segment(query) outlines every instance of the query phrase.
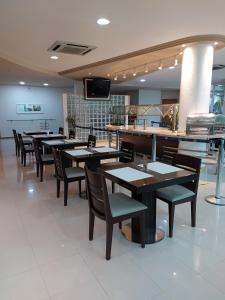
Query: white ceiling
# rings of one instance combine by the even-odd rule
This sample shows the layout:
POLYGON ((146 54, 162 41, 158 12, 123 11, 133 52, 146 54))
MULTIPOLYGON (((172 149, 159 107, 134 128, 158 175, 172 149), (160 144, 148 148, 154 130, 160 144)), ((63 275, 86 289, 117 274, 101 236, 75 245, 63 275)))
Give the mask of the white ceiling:
POLYGON ((0 58, 0 85, 18 85, 20 81, 25 81, 26 85, 35 86, 43 86, 43 83, 48 83, 50 87, 58 87, 69 88, 73 86, 73 81, 69 79, 65 78, 62 77, 56 74, 52 74, 41 72, 27 68, 11 62, 7 60, 0 58))
MULTIPOLYGON (((162 0, 90 0, 37 0, 1 0, 0 5, 0 57, 37 71, 53 74, 63 70, 101 60, 129 52, 187 36, 203 34, 225 34, 225 20, 224 16, 225 6, 225 0, 208 1, 202 0, 191 0, 187 1, 175 0, 168 1, 162 0), (63 54, 59 54, 59 60, 54 61, 49 58, 50 54, 47 50, 52 43, 58 40, 75 42, 93 45, 99 48, 84 56, 76 56, 63 54), (102 16, 111 19, 111 24, 105 27, 100 27, 95 21, 102 16)), ((179 79, 179 70, 174 70, 155 73, 149 77, 149 82, 154 86, 166 84, 165 88, 176 86, 179 79)), ((221 54, 216 54, 217 63, 225 64, 225 51, 221 51, 221 54)), ((218 80, 225 78, 223 73, 218 80)))

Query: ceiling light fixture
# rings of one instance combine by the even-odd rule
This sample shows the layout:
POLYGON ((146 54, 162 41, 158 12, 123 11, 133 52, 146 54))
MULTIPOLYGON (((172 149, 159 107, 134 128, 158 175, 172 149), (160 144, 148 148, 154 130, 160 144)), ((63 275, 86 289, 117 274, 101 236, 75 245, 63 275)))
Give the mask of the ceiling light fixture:
POLYGON ((146 79, 140 79, 140 82, 146 82, 146 79))
POLYGON ((97 24, 100 25, 105 26, 103 25, 108 25, 110 22, 111 21, 105 18, 100 18, 97 20, 97 24))
POLYGON ((126 74, 123 74, 123 79, 126 79, 126 74))
POLYGON ((133 74, 134 78, 137 74, 136 71, 134 71, 133 74))
POLYGON ((48 86, 50 84, 46 83, 43 83, 43 86, 48 86))
POLYGON ((158 68, 158 70, 162 70, 163 68, 161 63, 158 68))
POLYGON ((145 67, 145 73, 148 73, 149 71, 149 69, 147 65, 145 67))
POLYGON ((110 74, 108 72, 107 77, 110 77, 110 74))
POLYGON ((178 59, 175 59, 174 66, 177 66, 178 64, 178 59))
POLYGON ((184 44, 183 43, 182 48, 185 48, 186 46, 186 44, 184 44))
POLYGON ((25 85, 25 82, 24 81, 20 81, 19 84, 21 85, 25 85))
POLYGON ((218 42, 214 42, 214 46, 217 46, 218 44, 218 42))
POLYGON ((52 60, 56 60, 60 57, 54 55, 50 57, 52 60))
POLYGON ((115 74, 114 80, 117 81, 118 80, 118 76, 116 75, 115 74))
POLYGON ((169 66, 169 69, 174 69, 176 67, 174 66, 169 66))

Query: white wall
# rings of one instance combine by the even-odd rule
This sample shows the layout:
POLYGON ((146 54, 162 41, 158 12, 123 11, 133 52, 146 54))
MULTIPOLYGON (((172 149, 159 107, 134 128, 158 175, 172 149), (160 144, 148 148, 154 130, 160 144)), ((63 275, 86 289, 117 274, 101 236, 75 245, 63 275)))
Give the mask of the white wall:
POLYGON ((180 92, 179 90, 161 90, 161 99, 178 99, 179 101, 179 96, 180 92))
POLYGON ((63 126, 63 113, 62 94, 65 92, 73 92, 73 89, 68 89, 45 87, 38 87, 16 86, 0 86, 0 137, 5 137, 12 136, 12 129, 14 128, 19 131, 28 130, 35 130, 40 128, 40 122, 44 122, 36 119, 47 119, 45 118, 57 119, 54 121, 49 121, 50 129, 57 133, 58 127, 63 126), (42 104, 44 109, 44 114, 16 114, 16 104, 42 104), (10 119, 16 120, 18 121, 6 121, 10 119), (25 120, 30 120, 32 119, 35 121, 22 121, 25 120))
POLYGON ((161 102, 161 90, 153 89, 139 89, 139 105, 144 104, 160 104, 161 102))
MULTIPOLYGON (((161 104, 161 90, 153 89, 139 89, 139 99, 138 103, 139 105, 144 104, 161 104)), ((160 121, 160 116, 149 116, 147 120, 149 126, 151 125, 151 121, 161 122, 160 121)))

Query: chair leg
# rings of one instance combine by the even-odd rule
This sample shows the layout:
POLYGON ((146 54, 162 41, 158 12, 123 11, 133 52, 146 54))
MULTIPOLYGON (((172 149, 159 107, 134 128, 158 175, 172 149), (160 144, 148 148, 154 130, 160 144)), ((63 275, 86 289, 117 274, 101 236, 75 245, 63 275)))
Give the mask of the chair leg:
POLYGON ((113 228, 113 224, 111 223, 106 223, 106 260, 110 260, 111 256, 111 252, 112 240, 113 228))
POLYGON ((41 162, 40 167, 40 182, 43 182, 43 165, 41 162))
POLYGON ((67 206, 68 190, 68 182, 64 181, 64 206, 67 206))
POLYGON ((24 156, 22 152, 21 153, 21 164, 23 164, 23 156, 24 156))
POLYGON ((57 179, 57 198, 61 197, 60 196, 60 181, 61 180, 57 179))
POLYGON ((39 177, 39 163, 36 163, 36 176, 39 177))
POLYGON ((91 241, 93 240, 94 226, 95 216, 90 210, 89 213, 89 240, 91 241))
POLYGON ((26 153, 24 153, 23 160, 23 164, 25 168, 26 166, 26 153))
POLYGON ((122 222, 119 222, 119 229, 122 229, 122 222))
POLYGON ((81 180, 78 181, 79 187, 79 197, 81 197, 81 180))
POLYGON ((174 219, 175 205, 171 204, 168 205, 169 213, 169 237, 172 238, 173 236, 173 231, 174 219))
POLYGON ((196 199, 194 199, 191 203, 191 226, 194 227, 196 226, 196 199))
POLYGON ((116 183, 112 182, 112 193, 115 193, 115 184, 116 183))
POLYGON ((140 226, 141 240, 141 247, 144 248, 145 248, 145 214, 143 213, 139 218, 140 222, 140 226))

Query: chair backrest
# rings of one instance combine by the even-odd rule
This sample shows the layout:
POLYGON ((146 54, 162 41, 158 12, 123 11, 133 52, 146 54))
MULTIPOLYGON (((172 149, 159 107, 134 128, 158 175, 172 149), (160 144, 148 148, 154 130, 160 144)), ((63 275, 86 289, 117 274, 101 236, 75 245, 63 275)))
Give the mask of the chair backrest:
POLYGON ((69 139, 74 139, 75 137, 75 130, 69 130, 69 139))
POLYGON ((183 184, 182 185, 186 187, 196 193, 197 193, 199 180, 200 173, 201 167, 201 159, 197 157, 181 154, 175 154, 173 160, 173 165, 180 167, 189 171, 191 171, 197 173, 197 180, 183 184))
POLYGON ((35 156, 37 162, 41 162, 42 160, 42 148, 40 147, 40 143, 35 139, 33 139, 33 143, 35 156))
POLYGON ((19 142, 16 130, 15 129, 11 130, 13 131, 14 140, 16 145, 19 146, 19 142))
POLYGON ((133 144, 129 142, 123 141, 121 142, 120 151, 122 151, 124 153, 126 154, 118 159, 120 160, 118 161, 126 163, 133 162, 134 160, 135 149, 134 144, 133 144))
POLYGON ((92 171, 85 166, 86 180, 87 191, 88 197, 89 207, 94 213, 94 214, 103 219, 113 218, 112 217, 108 196, 108 195, 105 178, 103 175, 97 172, 92 171))
POLYGON ((64 133, 64 128, 63 127, 59 127, 58 132, 58 133, 63 135, 64 133))
POLYGON ((53 154, 55 167, 56 177, 63 179, 65 178, 65 169, 63 161, 63 159, 62 155, 61 150, 55 149, 53 147, 53 154))
POLYGON ((92 135, 89 135, 88 138, 88 147, 92 148, 90 147, 96 147, 96 136, 92 135))
POLYGON ((19 143, 20 147, 20 149, 23 151, 21 152, 25 151, 24 143, 23 142, 22 135, 19 133, 17 133, 19 143))

